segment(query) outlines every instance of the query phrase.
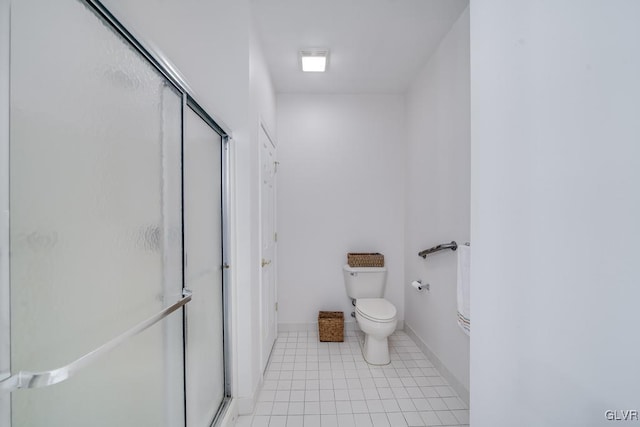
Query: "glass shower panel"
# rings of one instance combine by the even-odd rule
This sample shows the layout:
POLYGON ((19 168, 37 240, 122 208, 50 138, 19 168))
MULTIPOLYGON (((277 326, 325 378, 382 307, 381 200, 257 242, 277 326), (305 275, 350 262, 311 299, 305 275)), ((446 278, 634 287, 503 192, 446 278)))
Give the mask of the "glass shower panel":
POLYGON ((187 109, 185 113, 184 146, 184 175, 185 279, 186 285, 193 293, 193 300, 186 309, 187 326, 186 331, 186 371, 187 427, 199 427, 210 425, 224 397, 223 317, 222 258, 222 236, 221 185, 222 181, 221 160, 222 138, 191 110, 187 109))
MULTIPOLYGON (((73 361, 178 300, 182 294, 181 171, 181 97, 154 68, 79 1, 20 0, 12 3, 11 16, 10 176, 11 242, 11 372, 51 370, 73 361)), ((61 384, 39 389, 12 392, 12 426, 180 426, 184 421, 182 317, 176 312, 61 384)))

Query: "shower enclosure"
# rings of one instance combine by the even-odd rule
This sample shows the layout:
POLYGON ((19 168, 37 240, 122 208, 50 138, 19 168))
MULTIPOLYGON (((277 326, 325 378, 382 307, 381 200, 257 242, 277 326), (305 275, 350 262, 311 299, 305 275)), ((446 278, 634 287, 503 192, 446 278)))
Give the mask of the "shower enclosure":
POLYGON ((227 264, 225 248, 227 224, 228 130, 201 108, 179 74, 164 59, 137 40, 97 1, 0 0, 0 263, 0 426, 210 426, 220 416, 230 396, 225 347, 228 314, 226 308, 227 264))

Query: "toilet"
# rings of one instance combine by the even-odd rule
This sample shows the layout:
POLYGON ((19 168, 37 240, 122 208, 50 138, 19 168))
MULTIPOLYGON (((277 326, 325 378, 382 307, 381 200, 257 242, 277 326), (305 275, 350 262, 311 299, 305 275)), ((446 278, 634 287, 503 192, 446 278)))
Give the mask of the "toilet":
POLYGON ((355 315, 358 326, 365 335, 364 345, 362 350, 364 358, 370 365, 385 365, 390 363, 388 337, 395 331, 397 324, 397 312, 395 306, 383 298, 386 283, 387 269, 383 267, 352 267, 346 265, 342 268, 347 295, 355 302, 355 315))

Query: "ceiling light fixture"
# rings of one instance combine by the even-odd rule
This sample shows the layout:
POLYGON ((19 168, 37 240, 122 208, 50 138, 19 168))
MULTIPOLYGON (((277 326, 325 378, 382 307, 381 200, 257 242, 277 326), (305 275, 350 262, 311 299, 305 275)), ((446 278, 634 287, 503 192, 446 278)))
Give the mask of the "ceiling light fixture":
POLYGON ((307 48, 300 50, 299 55, 301 67, 303 72, 326 72, 328 64, 329 49, 311 48, 307 48))

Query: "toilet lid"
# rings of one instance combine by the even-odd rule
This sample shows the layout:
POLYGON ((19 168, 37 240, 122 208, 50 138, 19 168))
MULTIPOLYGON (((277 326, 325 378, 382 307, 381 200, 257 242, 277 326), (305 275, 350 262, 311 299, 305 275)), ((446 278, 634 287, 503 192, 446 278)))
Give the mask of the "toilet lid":
POLYGON ((382 298, 365 298, 365 299, 356 299, 356 310, 360 312, 360 314, 372 320, 386 321, 395 318, 397 312, 395 306, 388 301, 382 298))

